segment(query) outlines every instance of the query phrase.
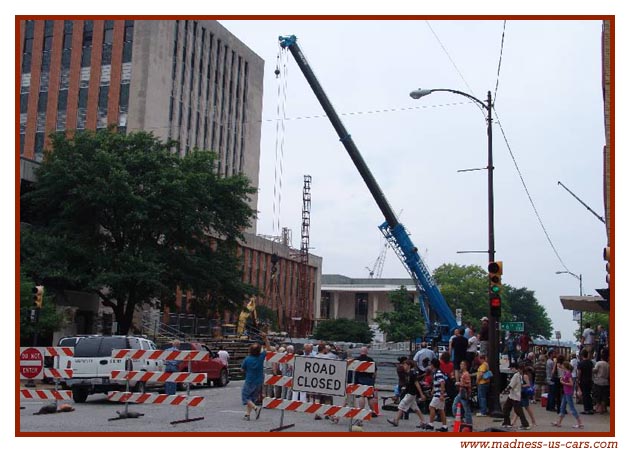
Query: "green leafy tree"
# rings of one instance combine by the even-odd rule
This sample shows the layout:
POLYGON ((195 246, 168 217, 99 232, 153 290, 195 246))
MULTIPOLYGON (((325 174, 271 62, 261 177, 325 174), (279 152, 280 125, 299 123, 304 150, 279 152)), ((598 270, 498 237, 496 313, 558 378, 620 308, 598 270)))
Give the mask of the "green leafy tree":
POLYGON ((425 326, 423 317, 419 306, 413 301, 413 297, 403 285, 401 288, 388 294, 389 299, 393 306, 393 311, 378 313, 375 320, 379 327, 379 329, 385 333, 388 341, 401 342, 409 340, 414 340, 425 333, 425 326))
POLYGON ((321 321, 315 329, 313 336, 317 339, 328 341, 340 341, 366 343, 370 343, 373 337, 373 333, 367 323, 343 318, 321 321))
POLYGON ((448 305, 455 314, 455 309, 462 309, 462 316, 463 322, 471 322, 478 330, 480 327, 480 319, 485 316, 488 316, 488 273, 482 267, 475 265, 470 265, 444 264, 434 269, 433 276, 448 305))
POLYGON ((30 276, 60 290, 73 289, 97 294, 104 305, 112 308, 122 333, 126 333, 131 325, 134 309, 143 303, 153 303, 157 298, 172 304, 176 287, 194 292, 197 302, 213 309, 239 311, 247 294, 254 293, 253 288, 241 282, 240 262, 236 255, 236 241, 255 216, 247 201, 255 191, 245 176, 218 177, 216 156, 213 152, 195 150, 182 157, 170 151, 174 143, 161 141, 150 133, 140 132, 123 135, 109 129, 96 132, 81 132, 68 139, 64 134, 52 134, 52 152, 47 153, 37 173, 38 180, 31 191, 22 196, 21 204, 30 217, 31 227, 21 229, 21 264, 30 276))
POLYGON ((537 300, 534 292, 525 288, 515 288, 509 285, 504 285, 501 296, 504 304, 507 303, 509 307, 509 311, 507 315, 502 314, 502 321, 520 321, 525 323, 525 329, 532 338, 541 337, 546 339, 550 339, 552 334, 552 323, 545 309, 537 300))
POLYGON ((34 306, 33 299, 33 290, 35 283, 25 274, 21 271, 20 280, 20 345, 32 344, 33 339, 36 334, 40 339, 50 335, 61 327, 63 323, 63 315, 56 310, 55 305, 52 299, 54 297, 45 289, 42 307, 39 311, 38 317, 35 323, 31 318, 31 312, 34 306))
MULTIPOLYGON (((464 322, 470 321, 478 330, 480 326, 480 319, 484 316, 488 316, 488 272, 479 266, 471 265, 444 264, 434 270, 433 276, 450 308, 454 311, 462 308, 462 318, 464 322)), ((551 338, 552 326, 551 321, 544 307, 538 302, 533 291, 523 288, 516 288, 504 283, 501 294, 502 302, 501 321, 523 321, 527 331, 533 337, 551 338)))

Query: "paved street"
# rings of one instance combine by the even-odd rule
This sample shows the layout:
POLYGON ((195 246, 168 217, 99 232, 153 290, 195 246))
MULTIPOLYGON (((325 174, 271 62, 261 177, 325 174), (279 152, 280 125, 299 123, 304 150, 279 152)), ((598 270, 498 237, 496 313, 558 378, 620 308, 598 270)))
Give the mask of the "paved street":
MULTIPOLYGON (((44 403, 40 402, 22 401, 20 415, 20 431, 25 432, 230 432, 266 432, 280 425, 281 412, 277 410, 263 410, 259 420, 242 421, 243 409, 240 403, 240 393, 243 381, 233 381, 223 388, 204 388, 191 391, 193 395, 200 395, 206 397, 204 406, 189 409, 189 417, 194 418, 204 416, 203 420, 193 422, 171 425, 170 422, 185 419, 185 407, 160 405, 130 405, 130 411, 136 411, 144 414, 141 418, 111 421, 107 420, 117 416, 116 411, 124 411, 124 404, 109 402, 104 395, 91 395, 86 404, 72 404, 76 408, 75 412, 33 416, 44 403)), ((337 425, 325 420, 316 421, 312 415, 285 411, 284 424, 296 424, 286 432, 348 432, 349 420, 343 420, 337 425)), ((373 420, 364 422, 364 431, 369 432, 415 432, 421 435, 426 433, 414 427, 418 424, 416 415, 411 415, 409 420, 401 420, 399 428, 395 428, 387 423, 386 418, 394 416, 394 412, 381 410, 381 416, 373 420)), ((570 427, 575 423, 571 416, 565 417, 564 426, 559 429, 550 425, 556 417, 538 405, 533 405, 538 426, 532 428, 531 432, 579 433, 570 427)), ((592 415, 582 417, 586 427, 582 432, 610 432, 609 415, 592 415)), ((482 430, 489 427, 499 427, 500 423, 489 417, 485 418, 474 417, 475 430, 482 430)), ((449 425, 454 421, 449 417, 449 425)), ((514 435, 523 433, 517 430, 514 435)), ((342 401, 336 398, 335 403, 342 401)))

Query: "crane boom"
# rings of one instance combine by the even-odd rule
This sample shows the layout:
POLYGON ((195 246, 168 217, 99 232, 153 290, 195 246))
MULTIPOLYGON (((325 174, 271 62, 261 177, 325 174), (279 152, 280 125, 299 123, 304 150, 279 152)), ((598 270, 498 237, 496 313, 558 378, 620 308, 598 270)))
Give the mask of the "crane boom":
POLYGON ((450 332, 457 324, 454 316, 421 258, 408 233, 398 219, 347 130, 332 105, 298 45, 296 36, 279 36, 280 46, 290 51, 337 133, 341 141, 364 181, 386 220, 379 228, 399 257, 401 261, 414 280, 420 297, 420 304, 427 328, 427 332, 437 335, 443 339, 450 337, 450 332), (423 291, 428 299, 431 308, 435 310, 440 321, 438 332, 432 326, 422 298, 423 291))

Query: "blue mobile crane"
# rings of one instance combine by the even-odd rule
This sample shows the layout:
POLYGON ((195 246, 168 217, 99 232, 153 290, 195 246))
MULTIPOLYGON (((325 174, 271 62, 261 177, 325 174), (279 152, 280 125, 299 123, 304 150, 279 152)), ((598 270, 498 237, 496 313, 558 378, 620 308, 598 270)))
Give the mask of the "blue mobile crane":
POLYGON ((333 107, 298 45, 296 36, 279 36, 279 42, 281 47, 290 51, 336 131, 341 141, 368 188, 386 220, 379 228, 415 282, 420 299, 420 306, 426 325, 427 337, 439 341, 448 342, 454 329, 457 325, 456 319, 419 254, 408 233, 398 219, 356 146, 333 107), (423 300, 423 293, 428 300, 430 306, 435 312, 439 321, 432 325, 423 300))

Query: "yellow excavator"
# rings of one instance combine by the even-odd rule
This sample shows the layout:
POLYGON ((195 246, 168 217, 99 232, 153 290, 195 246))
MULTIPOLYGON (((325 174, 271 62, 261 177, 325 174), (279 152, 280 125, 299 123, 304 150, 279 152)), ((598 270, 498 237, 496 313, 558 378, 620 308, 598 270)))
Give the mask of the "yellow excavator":
POLYGON ((246 305, 244 310, 240 313, 236 332, 237 336, 242 336, 247 335, 246 331, 246 327, 251 316, 251 323, 254 331, 258 331, 258 321, 256 309, 256 297, 251 297, 246 305))

